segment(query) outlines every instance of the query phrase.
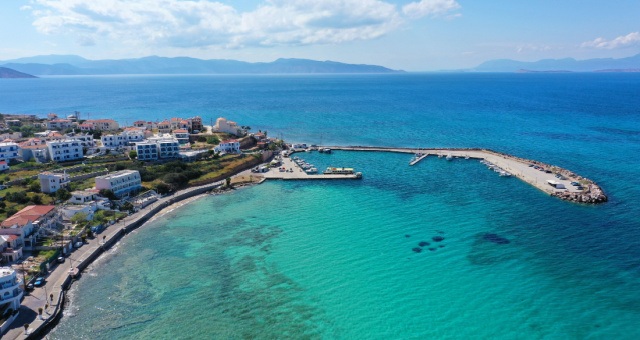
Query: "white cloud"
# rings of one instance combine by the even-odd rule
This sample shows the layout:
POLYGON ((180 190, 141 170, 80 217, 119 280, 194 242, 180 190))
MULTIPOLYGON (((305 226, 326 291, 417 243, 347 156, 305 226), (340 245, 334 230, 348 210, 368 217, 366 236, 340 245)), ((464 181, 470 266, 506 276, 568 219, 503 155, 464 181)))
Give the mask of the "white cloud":
POLYGON ((404 14, 411 18, 419 18, 427 16, 435 16, 444 14, 451 11, 459 9, 460 5, 454 0, 422 0, 418 2, 413 2, 406 5, 402 8, 404 14))
POLYGON ((139 47, 158 46, 180 48, 202 48, 207 47, 238 48, 246 46, 289 46, 319 44, 335 44, 358 40, 375 39, 395 30, 406 23, 406 19, 445 14, 460 7, 454 0, 424 0, 407 4, 400 12, 396 5, 380 0, 267 0, 251 11, 239 12, 232 6, 211 0, 36 0, 32 4, 32 12, 35 18, 34 25, 38 31, 47 34, 67 34, 75 37, 84 46, 106 40, 139 47))
POLYGON ((601 37, 597 38, 592 41, 585 42, 581 44, 581 47, 603 49, 614 49, 635 46, 640 44, 640 32, 633 32, 626 35, 617 37, 615 39, 607 41, 607 40, 601 37))
POLYGON ((542 44, 536 44, 529 43, 525 44, 521 44, 517 46, 516 45, 516 49, 517 53, 529 52, 532 51, 536 52, 543 51, 548 51, 552 49, 552 47, 548 45, 542 44))

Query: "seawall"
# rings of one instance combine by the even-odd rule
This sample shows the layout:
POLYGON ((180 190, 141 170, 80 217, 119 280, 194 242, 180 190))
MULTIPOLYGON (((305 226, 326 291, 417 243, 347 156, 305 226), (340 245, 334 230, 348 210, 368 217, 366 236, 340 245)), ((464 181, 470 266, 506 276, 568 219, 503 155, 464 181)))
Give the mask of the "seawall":
POLYGON ((595 204, 607 202, 608 198, 604 191, 594 181, 563 168, 547 164, 539 161, 522 158, 488 149, 476 148, 407 148, 385 147, 353 146, 321 146, 325 148, 329 148, 334 150, 357 151, 373 151, 418 154, 441 157, 449 155, 453 157, 462 158, 484 159, 508 171, 514 176, 547 193, 554 197, 564 200, 578 203, 595 204), (556 188, 550 185, 548 181, 553 181, 564 185, 565 189, 556 188), (581 184, 582 190, 570 183, 577 182, 581 184), (565 179, 556 178, 556 174, 562 175, 565 179))

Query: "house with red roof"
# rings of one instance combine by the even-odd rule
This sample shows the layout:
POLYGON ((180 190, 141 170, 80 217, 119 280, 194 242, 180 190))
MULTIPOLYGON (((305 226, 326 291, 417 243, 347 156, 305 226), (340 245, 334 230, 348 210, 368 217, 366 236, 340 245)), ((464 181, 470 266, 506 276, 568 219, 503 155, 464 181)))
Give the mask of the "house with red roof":
POLYGON ((30 247, 35 243, 34 230, 36 226, 49 228, 57 224, 58 218, 56 214, 56 210, 54 205, 30 205, 19 211, 5 220, 0 225, 0 235, 14 235, 18 236, 17 245, 21 247, 23 246, 30 247))

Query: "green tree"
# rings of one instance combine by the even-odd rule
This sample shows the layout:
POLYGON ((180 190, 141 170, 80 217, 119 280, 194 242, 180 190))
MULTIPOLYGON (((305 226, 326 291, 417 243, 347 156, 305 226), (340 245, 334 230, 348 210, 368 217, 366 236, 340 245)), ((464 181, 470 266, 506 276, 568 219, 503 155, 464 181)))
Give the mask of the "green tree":
POLYGON ((215 136, 211 136, 207 138, 207 144, 211 144, 216 145, 220 143, 220 140, 215 136))
POLYGON ((77 225, 82 224, 86 224, 88 215, 86 213, 80 212, 71 217, 71 221, 72 223, 77 225))
POLYGON ((118 198, 112 190, 106 189, 102 189, 99 191, 99 195, 103 197, 107 198, 110 200, 117 200, 118 198))
POLYGON ((122 210, 127 211, 131 213, 135 212, 134 211, 134 208, 133 204, 127 201, 119 208, 122 210))
POLYGON ((25 192, 21 191, 17 191, 19 192, 10 193, 5 196, 8 201, 20 204, 24 204, 28 202, 29 200, 25 192))
POLYGON ((165 194, 169 193, 171 189, 170 186, 165 183, 158 183, 155 187, 155 191, 160 194, 165 194))
POLYGON ((132 159, 136 159, 138 154, 137 153, 135 150, 133 150, 129 152, 129 158, 132 159))
POLYGON ((55 197, 57 200, 64 201, 69 200, 67 199, 71 198, 71 195, 66 189, 62 188, 60 189, 58 189, 55 193, 55 197))
POLYGON ((37 205, 41 205, 42 203, 42 197, 39 195, 38 194, 34 194, 30 199, 33 204, 37 205))
POLYGON ((207 142, 207 138, 204 136, 198 136, 197 139, 197 141, 203 143, 207 142))
POLYGON ((29 191, 31 192, 40 193, 41 191, 40 185, 39 181, 33 181, 29 186, 29 191))

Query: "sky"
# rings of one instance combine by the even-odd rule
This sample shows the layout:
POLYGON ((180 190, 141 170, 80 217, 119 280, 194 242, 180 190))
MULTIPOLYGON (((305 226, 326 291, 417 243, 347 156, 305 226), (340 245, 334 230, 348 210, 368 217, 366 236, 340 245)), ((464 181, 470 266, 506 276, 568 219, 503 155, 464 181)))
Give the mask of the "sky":
POLYGON ((471 68, 485 61, 495 59, 513 59, 527 61, 551 58, 622 58, 640 53, 640 0, 597 1, 587 0, 493 0, 489 1, 469 0, 196 0, 1 0, 0 6, 0 60, 51 54, 77 55, 90 59, 112 59, 135 58, 153 55, 169 57, 185 56, 203 59, 232 59, 253 62, 266 62, 281 58, 301 58, 361 64, 372 64, 410 71, 429 71, 471 68))

